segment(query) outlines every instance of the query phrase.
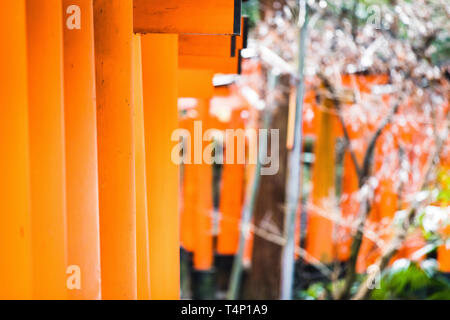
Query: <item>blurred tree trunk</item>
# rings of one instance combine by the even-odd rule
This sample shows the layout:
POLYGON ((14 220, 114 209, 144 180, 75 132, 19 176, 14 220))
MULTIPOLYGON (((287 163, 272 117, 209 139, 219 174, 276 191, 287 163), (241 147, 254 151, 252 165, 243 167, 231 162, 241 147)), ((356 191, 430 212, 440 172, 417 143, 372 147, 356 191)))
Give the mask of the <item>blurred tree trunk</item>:
MULTIPOLYGON (((285 191, 286 183, 287 153, 286 142, 289 102, 289 76, 282 76, 277 87, 276 107, 273 113, 271 129, 279 129, 279 172, 275 175, 261 177, 259 192, 255 207, 254 216, 254 223, 257 228, 263 229, 268 232, 283 236, 285 191), (271 225, 268 229, 267 221, 271 225)), ((278 299, 280 290, 280 273, 282 246, 267 240, 257 235, 255 235, 251 268, 244 284, 243 293, 243 299, 278 299)), ((269 137, 268 144, 269 153, 271 149, 271 140, 269 137)))

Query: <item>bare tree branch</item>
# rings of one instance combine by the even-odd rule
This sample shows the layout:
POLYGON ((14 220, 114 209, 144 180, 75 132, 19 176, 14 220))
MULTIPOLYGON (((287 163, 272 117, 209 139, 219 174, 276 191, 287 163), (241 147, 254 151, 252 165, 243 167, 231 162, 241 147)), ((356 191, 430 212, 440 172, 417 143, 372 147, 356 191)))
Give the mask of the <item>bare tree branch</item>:
MULTIPOLYGON (((419 201, 414 201, 406 216, 404 221, 400 230, 394 238, 388 245, 385 251, 375 264, 378 268, 379 272, 381 272, 388 266, 389 262, 399 249, 406 238, 410 227, 415 218, 420 207, 423 202, 419 201)), ((450 126, 450 122, 448 119, 448 125, 442 137, 438 138, 436 143, 437 145, 434 152, 430 156, 428 160, 427 168, 423 183, 420 190, 424 190, 428 185, 430 181, 430 177, 434 171, 439 161, 440 155, 442 151, 449 133, 450 126)), ((356 295, 352 299, 358 300, 367 299, 373 287, 371 285, 374 281, 377 274, 375 273, 367 276, 366 280, 361 284, 356 295)))

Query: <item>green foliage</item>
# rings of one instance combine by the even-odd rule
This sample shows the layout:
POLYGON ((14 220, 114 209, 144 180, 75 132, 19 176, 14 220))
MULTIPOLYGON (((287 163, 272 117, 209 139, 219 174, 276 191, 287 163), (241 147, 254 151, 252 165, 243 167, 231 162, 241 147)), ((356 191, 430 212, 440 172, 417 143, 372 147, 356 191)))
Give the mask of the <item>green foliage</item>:
MULTIPOLYGON (((331 300, 333 296, 332 291, 338 291, 343 288, 344 284, 344 279, 340 279, 335 283, 333 289, 333 285, 330 281, 324 282, 316 282, 309 286, 307 290, 298 291, 296 295, 298 299, 307 300, 331 300)), ((358 275, 356 280, 353 284, 350 291, 351 295, 356 294, 358 289, 360 285, 364 279, 364 275, 358 275)))
POLYGON ((438 175, 439 188, 439 192, 437 200, 441 203, 450 203, 450 170, 441 170, 438 175))
POLYGON ((376 300, 399 299, 425 299, 429 300, 440 299, 450 299, 450 282, 443 275, 438 273, 436 269, 436 261, 431 259, 423 262, 422 267, 414 263, 404 260, 397 266, 392 267, 386 271, 381 280, 379 289, 375 289, 372 293, 371 298, 376 300))
POLYGON ((259 1, 257 0, 250 0, 248 1, 243 3, 242 10, 243 15, 245 15, 249 17, 249 24, 250 28, 253 28, 260 19, 260 14, 259 9, 260 11, 259 1))
POLYGON ((321 282, 319 282, 311 285, 307 290, 301 291, 298 294, 298 298, 304 300, 323 300, 327 298, 328 294, 327 289, 325 284, 321 282))
MULTIPOLYGON (((351 20, 356 19, 357 24, 361 27, 370 21, 373 22, 377 20, 376 15, 381 15, 378 21, 385 29, 384 19, 385 11, 393 13, 396 12, 390 0, 346 0, 337 3, 333 1, 329 0, 327 1, 329 9, 335 14, 351 20)), ((431 62, 435 65, 441 65, 449 62, 450 58, 450 37, 448 31, 443 26, 441 31, 432 43, 432 47, 431 62)), ((416 35, 410 33, 410 26, 405 24, 399 20, 397 36, 402 39, 410 41, 415 40, 416 35)), ((430 23, 440 24, 442 20, 446 18, 444 10, 437 10, 433 14, 430 20, 430 23)), ((435 5, 439 1, 430 1, 429 6, 435 5)), ((408 0, 404 2, 412 2, 408 0)))
MULTIPOLYGON (((419 299, 426 300, 450 300, 450 279, 441 273, 438 273, 436 260, 430 259, 423 261, 420 265, 406 259, 396 260, 393 266, 384 271, 380 280, 378 289, 372 290, 371 299, 376 300, 415 300, 419 299)), ((306 300, 325 300, 332 299, 332 286, 330 282, 317 282, 309 286, 308 289, 297 292, 296 298, 306 300)), ((353 296, 357 291, 364 279, 364 275, 358 275, 357 279, 352 286, 351 295, 353 296)), ((338 288, 342 286, 344 280, 340 280, 337 285, 338 288)))
POLYGON ((448 37, 446 37, 442 39, 438 39, 433 43, 436 50, 432 55, 432 59, 434 64, 443 64, 449 61, 450 59, 450 37, 446 36, 448 37))

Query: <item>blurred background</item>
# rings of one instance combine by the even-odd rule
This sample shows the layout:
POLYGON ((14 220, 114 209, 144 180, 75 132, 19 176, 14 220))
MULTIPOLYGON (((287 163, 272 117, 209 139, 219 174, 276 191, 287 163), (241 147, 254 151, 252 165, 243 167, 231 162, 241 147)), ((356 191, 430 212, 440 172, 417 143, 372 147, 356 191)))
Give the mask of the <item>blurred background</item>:
MULTIPOLYGON (((450 299, 450 144, 449 140, 450 20, 450 3, 446 0, 333 0, 250 0, 242 3, 248 29, 240 54, 241 70, 238 76, 215 75, 213 99, 182 97, 178 100, 181 117, 181 127, 194 134, 195 121, 201 121, 204 130, 213 128, 212 144, 206 153, 213 156, 210 163, 195 164, 186 157, 181 167, 181 286, 184 299, 424 299, 450 299), (261 174, 261 169, 272 165, 254 154, 271 156, 272 161, 279 160, 274 174, 261 174), (234 147, 228 147, 226 130, 245 132, 245 138, 232 137, 235 141, 234 147), (224 158, 237 160, 238 148, 244 148, 245 161, 219 161, 224 158)), ((184 145, 191 143, 191 139, 183 139, 184 145)))

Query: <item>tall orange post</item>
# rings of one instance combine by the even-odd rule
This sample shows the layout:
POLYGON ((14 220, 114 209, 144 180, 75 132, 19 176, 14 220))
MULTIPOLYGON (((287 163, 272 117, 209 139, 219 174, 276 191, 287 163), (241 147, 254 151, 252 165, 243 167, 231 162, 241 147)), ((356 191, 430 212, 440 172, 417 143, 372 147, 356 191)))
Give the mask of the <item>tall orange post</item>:
POLYGON ((144 95, 144 121, 145 129, 147 190, 149 229, 150 272, 151 299, 178 299, 180 295, 180 266, 179 215, 179 167, 171 159, 172 148, 178 143, 171 140, 173 131, 178 128, 177 88, 178 46, 178 36, 170 34, 146 34, 141 37, 142 45, 143 85, 144 95))
POLYGON ((40 299, 63 299, 67 297, 66 290, 66 254, 65 217, 66 213, 65 198, 65 170, 63 92, 63 57, 61 1, 26 0, 28 52, 28 72, 30 159, 32 232, 33 278, 33 298, 40 299))
POLYGON ((450 250, 445 244, 443 245, 442 245, 438 248, 437 253, 439 265, 439 269, 441 272, 450 273, 450 250))
POLYGON ((94 7, 95 47, 96 58, 97 119, 98 131, 99 183, 102 292, 103 299, 137 299, 136 232, 135 169, 135 161, 133 143, 132 71, 133 4, 133 0, 94 0, 94 7))
POLYGON ((135 175, 136 187, 136 228, 137 270, 137 292, 139 300, 146 300, 150 299, 150 289, 149 248, 148 227, 147 192, 145 162, 145 140, 143 106, 142 64, 141 53, 141 35, 134 35, 133 40, 133 94, 134 116, 134 135, 135 161, 136 171, 135 175))
POLYGON ((31 248, 29 176, 28 123, 27 67, 25 5, 25 0, 16 0, 14 1, 3 1, 0 5, 0 38, 3 43, 8 44, 8 50, 0 50, 0 96, 2 100, 0 104, 0 173, 0 235, 0 299, 31 299, 31 248))
POLYGON ((211 155, 204 155, 207 149, 211 151, 212 141, 202 141, 212 139, 212 136, 206 137, 207 130, 212 129, 212 119, 209 114, 210 102, 214 92, 213 83, 213 70, 205 69, 180 69, 179 97, 194 99, 195 103, 191 118, 187 120, 188 124, 186 127, 191 134, 190 159, 184 166, 184 206, 181 214, 183 247, 192 250, 193 256, 193 266, 196 272, 194 276, 199 276, 198 280, 192 280, 196 286, 193 288, 195 300, 197 293, 204 295, 196 289, 203 286, 198 284, 204 281, 209 281, 204 279, 210 278, 213 264, 213 230, 212 219, 213 209, 212 174, 211 155))
POLYGON ((192 144, 193 164, 185 167, 185 170, 191 170, 191 176, 194 180, 194 188, 195 200, 194 209, 192 217, 193 235, 193 260, 192 291, 193 299, 200 300, 214 298, 214 292, 213 281, 215 273, 213 269, 214 258, 213 239, 213 169, 211 163, 211 152, 210 146, 212 142, 208 141, 201 142, 202 138, 210 139, 210 137, 205 137, 205 132, 211 128, 209 114, 210 99, 204 97, 197 99, 198 122, 194 126, 194 135, 192 144), (198 156, 201 151, 201 158, 198 156))
MULTIPOLYGON (((185 163, 183 167, 182 196, 182 203, 180 215, 180 243, 184 250, 192 254, 194 250, 194 223, 195 209, 197 201, 195 169, 193 171, 193 164, 187 164, 185 163)), ((185 118, 180 123, 180 127, 188 131, 191 136, 191 143, 194 132, 194 118, 185 118)))
POLYGON ((352 238, 351 229, 351 224, 358 212, 359 206, 358 200, 356 196, 359 189, 358 177, 355 166, 352 160, 350 152, 347 151, 344 156, 343 164, 342 187, 343 198, 341 202, 342 214, 342 219, 347 223, 342 226, 338 226, 337 249, 339 261, 346 261, 350 258, 352 238))
MULTIPOLYGON (((212 166, 206 162, 207 160, 205 153, 205 149, 210 142, 203 142, 201 163, 194 163, 193 168, 195 170, 196 188, 196 203, 194 217, 194 252, 193 261, 194 269, 198 271, 210 271, 213 265, 213 239, 212 218, 213 208, 212 185, 212 166)), ((203 134, 209 128, 208 123, 209 99, 198 99, 198 104, 199 120, 201 121, 203 134)), ((194 141, 196 132, 199 128, 194 127, 194 141)), ((195 142, 193 142, 193 148, 195 148, 195 142)), ((195 152, 194 154, 194 162, 195 160, 195 152)))
MULTIPOLYGON (((234 108, 233 104, 226 105, 224 102, 223 108, 229 107, 231 113, 229 123, 228 121, 226 130, 238 130, 236 131, 225 131, 233 134, 225 134, 224 162, 222 171, 220 195, 220 204, 219 209, 220 213, 219 228, 217 239, 216 251, 216 255, 214 263, 217 271, 216 279, 219 290, 226 291, 229 285, 230 277, 233 261, 238 251, 240 234, 241 214, 244 200, 245 186, 245 161, 241 163, 242 153, 244 153, 244 160, 246 155, 245 137, 235 137, 234 133, 239 134, 244 132, 245 124, 241 115, 244 109, 241 107, 234 108), (229 143, 233 141, 233 146, 229 143)), ((247 268, 251 260, 252 242, 252 235, 250 235, 246 243, 244 251, 243 263, 247 268)))
POLYGON ((205 148, 210 142, 203 142, 202 146, 196 145, 201 141, 196 139, 196 135, 203 138, 201 134, 208 130, 208 125, 206 119, 206 114, 209 104, 207 99, 203 98, 196 98, 196 106, 195 110, 196 116, 183 121, 183 128, 188 131, 191 136, 190 157, 184 165, 183 186, 183 209, 181 213, 181 224, 182 228, 181 236, 183 248, 187 251, 193 254, 193 266, 198 274, 211 271, 213 264, 213 238, 212 221, 213 205, 212 182, 212 166, 204 162, 203 155, 205 148), (200 148, 202 159, 195 159, 195 148, 200 148))
MULTIPOLYGON (((217 253, 224 255, 235 255, 238 249, 241 213, 243 204, 244 197, 245 163, 239 163, 238 153, 242 152, 239 148, 239 139, 234 138, 234 150, 231 150, 234 154, 233 163, 229 163, 225 162, 223 166, 221 195, 220 200, 220 207, 221 217, 217 246, 217 253)), ((236 130, 244 130, 244 122, 241 116, 242 108, 237 108, 232 111, 231 121, 229 125, 229 129, 236 130)), ((225 153, 230 152, 229 150, 225 149, 225 153)))
POLYGON ((314 206, 308 218, 308 228, 306 238, 306 250, 315 258, 325 263, 331 263, 335 255, 333 248, 333 223, 331 217, 325 217, 322 213, 328 213, 332 212, 326 202, 331 203, 334 195, 335 167, 335 154, 333 128, 334 117, 327 111, 332 109, 331 101, 327 99, 324 103, 324 109, 320 114, 320 127, 316 144, 315 145, 315 157, 316 161, 313 168, 312 179, 313 187, 311 195, 311 201, 314 206))
POLYGON ((93 12, 93 5, 92 0, 63 0, 64 60, 64 84, 66 151, 66 169, 68 265, 79 267, 80 286, 69 287, 69 298, 76 299, 101 299, 100 254, 98 181, 96 106, 93 12))

